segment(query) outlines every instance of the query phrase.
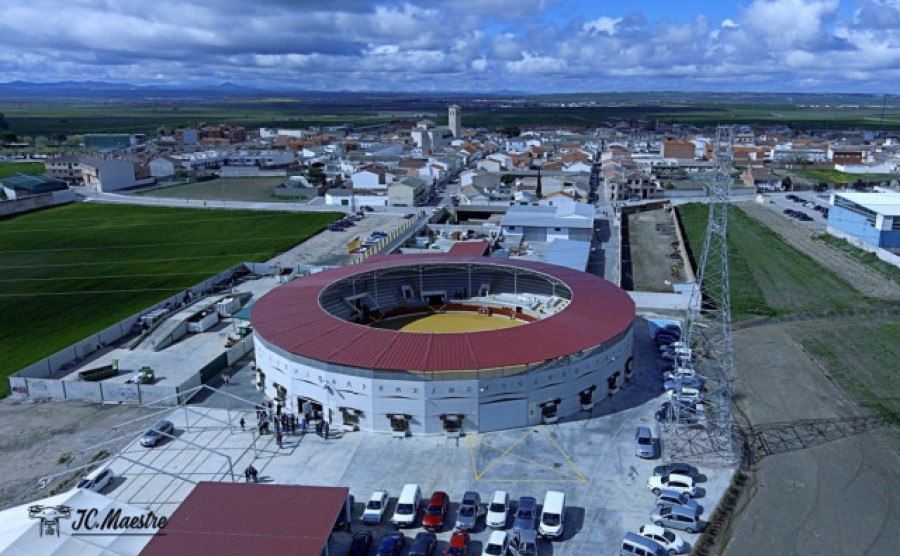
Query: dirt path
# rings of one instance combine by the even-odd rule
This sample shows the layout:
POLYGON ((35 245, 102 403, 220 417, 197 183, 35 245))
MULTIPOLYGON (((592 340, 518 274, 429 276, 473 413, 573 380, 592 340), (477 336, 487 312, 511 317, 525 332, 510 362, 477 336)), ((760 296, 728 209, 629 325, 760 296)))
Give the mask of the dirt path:
POLYGON ((747 214, 775 232, 785 240, 788 244, 805 253, 822 266, 829 269, 866 296, 893 301, 900 300, 900 287, 882 275, 838 250, 813 238, 813 232, 793 220, 789 219, 767 207, 754 202, 745 202, 736 204, 747 214))

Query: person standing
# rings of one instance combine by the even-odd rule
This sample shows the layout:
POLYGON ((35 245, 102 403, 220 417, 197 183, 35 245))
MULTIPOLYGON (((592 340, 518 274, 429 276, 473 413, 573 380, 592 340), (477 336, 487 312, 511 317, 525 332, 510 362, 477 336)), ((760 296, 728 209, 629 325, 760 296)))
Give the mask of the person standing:
POLYGON ((244 418, 242 417, 240 418, 239 424, 243 432, 245 429, 245 425, 246 423, 244 418))
POLYGON ((301 430, 301 434, 303 437, 307 433, 308 423, 306 418, 307 417, 303 416, 300 423, 301 430))
POLYGON ((329 435, 329 425, 326 421, 323 425, 323 431, 324 439, 327 440, 329 435))

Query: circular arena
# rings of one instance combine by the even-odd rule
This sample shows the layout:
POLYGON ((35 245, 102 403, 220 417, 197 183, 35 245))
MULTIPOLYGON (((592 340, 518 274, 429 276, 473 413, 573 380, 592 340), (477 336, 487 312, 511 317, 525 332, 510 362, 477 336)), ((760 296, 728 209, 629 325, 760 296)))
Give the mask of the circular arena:
POLYGON ((317 412, 333 426, 406 434, 433 434, 499 430, 550 422, 591 409, 596 402, 615 393, 630 374, 635 305, 622 289, 593 275, 558 266, 528 261, 442 255, 377 256, 362 264, 334 269, 299 278, 266 294, 253 306, 252 313, 258 379, 267 394, 292 412, 317 412))

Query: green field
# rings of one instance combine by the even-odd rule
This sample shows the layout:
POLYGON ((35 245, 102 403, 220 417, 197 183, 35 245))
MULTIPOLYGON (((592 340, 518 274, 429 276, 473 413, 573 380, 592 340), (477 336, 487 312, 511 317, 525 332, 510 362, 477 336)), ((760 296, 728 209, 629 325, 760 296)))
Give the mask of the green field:
POLYGON ((871 182, 869 181, 884 182, 890 182, 898 179, 898 175, 890 174, 866 173, 856 174, 827 169, 808 169, 804 170, 795 170, 794 172, 813 182, 823 182, 833 184, 852 184, 858 181, 871 182))
MULTIPOLYGON (((753 316, 770 316, 800 313, 829 313, 854 310, 871 306, 870 301, 833 273, 821 267, 809 257, 790 246, 773 232, 749 217, 740 209, 732 206, 729 213, 728 232, 730 285, 733 316, 737 319, 753 316)), ((690 245, 693 260, 699 262, 708 215, 707 206, 700 204, 687 204, 677 208, 690 245)))
MULTIPOLYGON (((312 236, 340 215, 333 213, 307 213, 299 214, 250 211, 196 210, 79 203, 0 220, 0 306, 3 316, 0 326, 0 377, 4 377, 87 336, 242 261, 265 261, 312 236)), ((9 393, 8 382, 1 380, 0 397, 9 393)))
MULTIPOLYGON (((773 232, 748 216, 740 209, 732 206, 729 213, 728 232, 730 288, 734 321, 754 317, 773 317, 789 323, 785 333, 800 345, 864 407, 897 421, 900 414, 900 394, 896 380, 900 355, 900 319, 895 304, 865 297, 831 272, 788 244, 773 232)), ((678 207, 693 259, 699 260, 708 213, 707 206, 700 204, 689 204, 678 207)), ((893 280, 896 276, 888 271, 884 274, 893 280)), ((858 257, 863 263, 873 263, 862 257, 858 257)))
POLYGON ((15 173, 38 174, 43 174, 45 171, 45 166, 43 162, 2 162, 0 165, 0 179, 15 173))

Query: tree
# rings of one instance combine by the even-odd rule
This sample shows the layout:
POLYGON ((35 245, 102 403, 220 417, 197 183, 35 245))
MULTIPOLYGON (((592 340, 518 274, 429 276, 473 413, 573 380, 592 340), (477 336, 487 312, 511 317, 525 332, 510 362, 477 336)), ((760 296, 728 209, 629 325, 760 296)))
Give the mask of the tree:
POLYGON ((787 176, 782 180, 781 184, 782 190, 788 191, 792 190, 792 186, 793 186, 791 178, 787 176))
POLYGON ((521 132, 519 126, 511 125, 507 125, 502 128, 502 133, 504 137, 518 137, 521 132))
POLYGON ((9 128, 9 124, 5 119, 5 114, 1 113, 0 114, 0 130, 5 130, 9 128))
POLYGON ((542 187, 542 181, 541 172, 539 168, 538 170, 537 181, 535 194, 537 199, 539 200, 543 198, 542 187))
POLYGON ((310 166, 307 175, 309 182, 315 186, 320 186, 325 183, 327 178, 321 163, 315 163, 310 166))

